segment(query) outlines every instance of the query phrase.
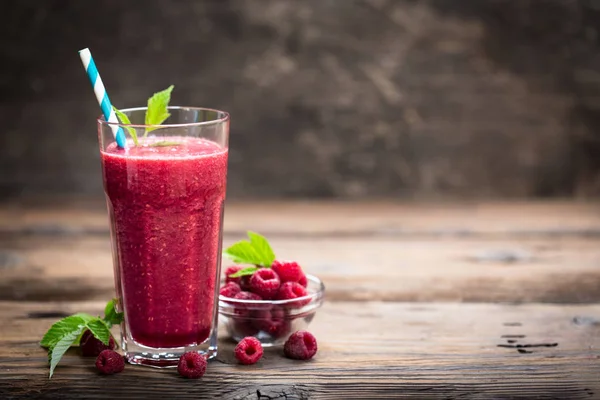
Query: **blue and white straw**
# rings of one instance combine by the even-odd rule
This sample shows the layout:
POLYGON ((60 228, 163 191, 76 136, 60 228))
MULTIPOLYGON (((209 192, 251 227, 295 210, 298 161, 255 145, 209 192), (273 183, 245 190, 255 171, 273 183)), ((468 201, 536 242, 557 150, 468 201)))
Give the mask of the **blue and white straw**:
MULTIPOLYGON (((79 51, 79 54, 89 79, 92 85, 98 102, 102 110, 105 120, 112 123, 117 123, 119 122, 110 102, 109 98, 88 47, 79 51)), ((110 125, 116 140, 118 146, 122 148, 126 148, 126 140, 123 128, 117 125, 110 125)))

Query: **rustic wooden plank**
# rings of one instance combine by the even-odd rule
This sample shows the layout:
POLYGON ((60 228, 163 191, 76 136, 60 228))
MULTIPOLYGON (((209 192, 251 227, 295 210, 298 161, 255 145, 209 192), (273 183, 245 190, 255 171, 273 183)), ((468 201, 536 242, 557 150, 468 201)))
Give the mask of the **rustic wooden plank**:
MULTIPOLYGON (((488 235, 513 236, 551 235, 555 236, 570 235, 600 236, 600 202, 555 201, 541 202, 488 202, 484 203, 466 202, 451 204, 424 203, 360 202, 262 201, 238 203, 230 202, 226 206, 225 231, 232 235, 241 235, 249 229, 272 235, 348 236, 357 235, 394 236, 417 236, 422 235, 439 237, 488 235)), ((97 199, 64 198, 60 201, 36 200, 7 203, 0 206, 0 235, 31 234, 61 235, 106 234, 108 227, 105 205, 97 199)))
MULTIPOLYGON (((343 238, 293 238, 276 236, 271 240, 281 259, 298 259, 308 272, 318 275, 326 282, 329 300, 441 301, 459 301, 482 302, 490 301, 575 303, 600 302, 600 240, 596 238, 562 237, 549 237, 538 239, 492 239, 456 238, 434 239, 429 238, 407 239, 359 237, 343 238)), ((109 239, 107 235, 106 236, 52 237, 41 236, 0 238, 0 300, 71 300, 104 299, 113 295, 113 273, 109 239)), ((229 244, 238 238, 227 235, 224 243, 229 244)))
POLYGON ((102 303, 26 303, 0 302, 0 393, 4 399, 26 396, 45 398, 105 398, 109 396, 145 396, 153 398, 214 398, 237 399, 284 398, 291 399, 386 398, 477 399, 500 398, 523 399, 532 398, 589 399, 600 395, 600 305, 518 305, 434 303, 426 304, 369 302, 360 304, 349 302, 327 303, 318 313, 310 328, 319 339, 319 352, 313 361, 297 362, 281 358, 280 349, 268 349, 263 360, 255 366, 245 367, 236 365, 229 340, 221 340, 218 360, 210 363, 207 374, 199 383, 179 379, 173 370, 162 371, 128 366, 122 374, 110 377, 97 377, 90 359, 82 359, 71 350, 57 370, 54 378, 48 381, 46 353, 36 343, 58 314, 80 311, 99 313, 102 309, 102 303), (515 349, 497 346, 509 344, 508 340, 516 340, 518 344, 557 343, 556 347, 533 347, 532 353, 522 354, 515 349))

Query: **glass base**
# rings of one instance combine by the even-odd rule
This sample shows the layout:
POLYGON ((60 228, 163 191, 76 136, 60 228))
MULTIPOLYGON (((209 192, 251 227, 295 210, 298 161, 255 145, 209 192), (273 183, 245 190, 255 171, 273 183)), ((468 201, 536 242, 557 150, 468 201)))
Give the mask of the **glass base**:
POLYGON ((211 336, 204 342, 200 344, 196 344, 183 347, 171 348, 154 348, 142 345, 134 341, 132 338, 121 334, 121 346, 127 360, 130 364, 146 366, 156 368, 171 368, 176 367, 181 356, 187 352, 196 352, 202 355, 208 360, 217 357, 217 329, 213 329, 211 336))
MULTIPOLYGON (((283 345, 289 336, 289 333, 282 338, 274 338, 269 334, 265 332, 261 331, 251 336, 253 336, 259 340, 263 348, 272 347, 276 346, 283 345)), ((236 334, 230 334, 231 338, 237 343, 238 343, 247 336, 240 335, 236 334)))
POLYGON ((270 347, 283 345, 294 332, 307 329, 314 316, 315 310, 303 317, 290 317, 284 320, 280 330, 275 334, 256 329, 257 322, 262 322, 258 319, 254 318, 236 317, 228 316, 221 314, 220 321, 225 327, 229 336, 237 343, 247 336, 252 336, 258 339, 261 343, 262 347, 270 347))

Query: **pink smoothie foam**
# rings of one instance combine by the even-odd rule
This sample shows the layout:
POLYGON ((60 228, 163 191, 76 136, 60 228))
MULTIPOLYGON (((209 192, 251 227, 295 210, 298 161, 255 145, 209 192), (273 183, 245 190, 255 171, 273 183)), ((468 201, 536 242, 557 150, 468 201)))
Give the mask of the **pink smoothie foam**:
POLYGON ((108 207, 111 215, 113 240, 118 260, 115 276, 124 307, 129 334, 138 344, 156 348, 181 347, 201 343, 207 339, 212 329, 218 261, 220 256, 220 235, 223 204, 225 198, 228 151, 215 143, 203 139, 170 137, 150 140, 176 141, 181 145, 160 147, 140 146, 120 149, 113 142, 101 154, 108 207))

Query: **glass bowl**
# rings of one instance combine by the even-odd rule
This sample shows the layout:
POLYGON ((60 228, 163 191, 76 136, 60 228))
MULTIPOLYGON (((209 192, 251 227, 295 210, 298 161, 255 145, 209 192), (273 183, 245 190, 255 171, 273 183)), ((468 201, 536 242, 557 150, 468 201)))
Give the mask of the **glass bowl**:
POLYGON ((306 274, 308 295, 290 300, 242 300, 219 295, 219 323, 224 325, 230 337, 236 342, 248 336, 256 336, 264 347, 279 345, 283 344, 291 334, 299 330, 307 329, 317 310, 323 303, 325 291, 325 287, 321 280, 315 276, 306 274))

